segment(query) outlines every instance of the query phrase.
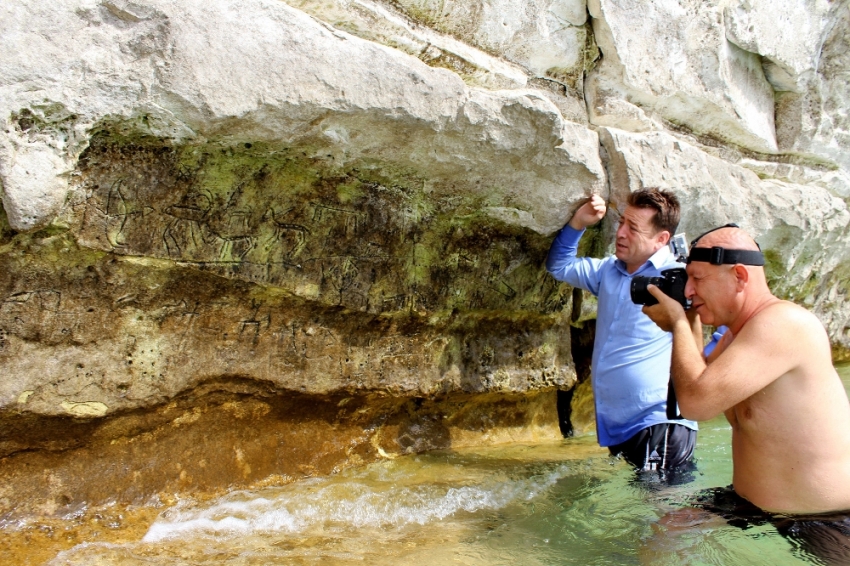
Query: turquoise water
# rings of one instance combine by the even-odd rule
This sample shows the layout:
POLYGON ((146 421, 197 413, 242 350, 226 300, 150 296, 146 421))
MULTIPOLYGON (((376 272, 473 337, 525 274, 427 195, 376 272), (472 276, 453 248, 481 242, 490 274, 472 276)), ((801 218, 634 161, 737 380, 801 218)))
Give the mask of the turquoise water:
MULTIPOLYGON (((704 488, 728 485, 731 481, 730 428, 723 418, 701 424, 697 451, 698 471, 692 482, 674 488, 635 481, 634 471, 596 446, 593 435, 544 444, 503 446, 484 449, 432 453, 388 460, 339 474, 256 491, 235 492, 213 502, 182 502, 162 513, 140 541, 120 544, 84 543, 58 555, 50 564, 240 564, 464 564, 583 565, 608 564, 769 565, 820 564, 817 560, 796 549, 770 525, 742 530, 720 521, 707 521, 683 513, 694 493, 704 488)), ((850 366, 839 369, 846 386, 850 386, 850 366)))

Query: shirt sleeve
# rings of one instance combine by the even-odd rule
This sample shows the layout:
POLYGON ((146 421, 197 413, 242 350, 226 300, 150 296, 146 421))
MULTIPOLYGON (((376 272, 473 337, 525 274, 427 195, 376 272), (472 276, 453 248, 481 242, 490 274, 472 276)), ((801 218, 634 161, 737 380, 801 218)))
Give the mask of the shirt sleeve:
POLYGON ((717 345, 719 341, 728 329, 727 327, 721 325, 716 329, 711 338, 709 342, 705 347, 703 353, 704 357, 709 357, 717 345))
POLYGON ((601 269, 604 261, 594 258, 576 257, 579 242, 585 231, 575 229, 566 224, 555 238, 550 248, 546 263, 546 268, 557 280, 566 282, 575 287, 581 288, 590 292, 598 297, 601 279, 601 269))

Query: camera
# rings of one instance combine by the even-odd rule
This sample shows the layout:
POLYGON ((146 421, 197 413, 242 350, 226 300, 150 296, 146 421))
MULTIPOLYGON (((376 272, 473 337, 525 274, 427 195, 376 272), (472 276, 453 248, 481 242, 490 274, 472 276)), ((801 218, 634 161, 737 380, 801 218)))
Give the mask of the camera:
POLYGON ((644 305, 654 305, 658 303, 657 299, 651 295, 646 287, 651 284, 656 286, 663 292, 680 303, 686 310, 690 308, 691 301, 685 297, 685 288, 688 276, 684 268, 673 268, 662 271, 660 276, 654 277, 635 276, 632 280, 630 292, 633 303, 644 305))

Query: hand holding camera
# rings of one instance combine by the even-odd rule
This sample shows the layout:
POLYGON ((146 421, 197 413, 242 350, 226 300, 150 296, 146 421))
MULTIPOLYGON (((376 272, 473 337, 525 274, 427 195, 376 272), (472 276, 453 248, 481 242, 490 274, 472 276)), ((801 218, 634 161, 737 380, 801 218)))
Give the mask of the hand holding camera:
MULTIPOLYGON (((658 304, 658 300, 648 291, 647 286, 651 284, 656 286, 664 293, 680 303, 685 311, 691 307, 691 301, 685 297, 685 288, 688 277, 685 268, 672 268, 661 272, 660 276, 654 277, 635 276, 632 280, 630 292, 633 303, 649 306, 658 304)), ((685 263, 689 252, 686 237, 684 233, 673 235, 669 244, 671 251, 679 262, 685 263)))
POLYGON ((635 276, 631 283, 631 298, 634 303, 649 306, 658 304, 658 300, 648 291, 647 286, 651 284, 656 286, 663 292, 681 304, 684 310, 688 310, 691 305, 691 301, 685 297, 685 287, 688 277, 684 268, 673 268, 661 272, 661 276, 651 277, 635 276))

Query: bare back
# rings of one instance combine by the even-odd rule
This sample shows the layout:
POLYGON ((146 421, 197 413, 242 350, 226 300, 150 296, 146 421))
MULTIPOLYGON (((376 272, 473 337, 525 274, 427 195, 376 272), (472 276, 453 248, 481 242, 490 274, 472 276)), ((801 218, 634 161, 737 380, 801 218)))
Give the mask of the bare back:
POLYGON ((724 412, 733 429, 732 441, 734 466, 733 483, 736 492, 762 509, 795 514, 850 510, 850 404, 843 386, 832 365, 829 342, 823 327, 815 316, 793 303, 779 301, 760 312, 748 321, 717 360, 722 371, 725 359, 735 361, 730 367, 746 373, 737 377, 760 387, 724 412))

